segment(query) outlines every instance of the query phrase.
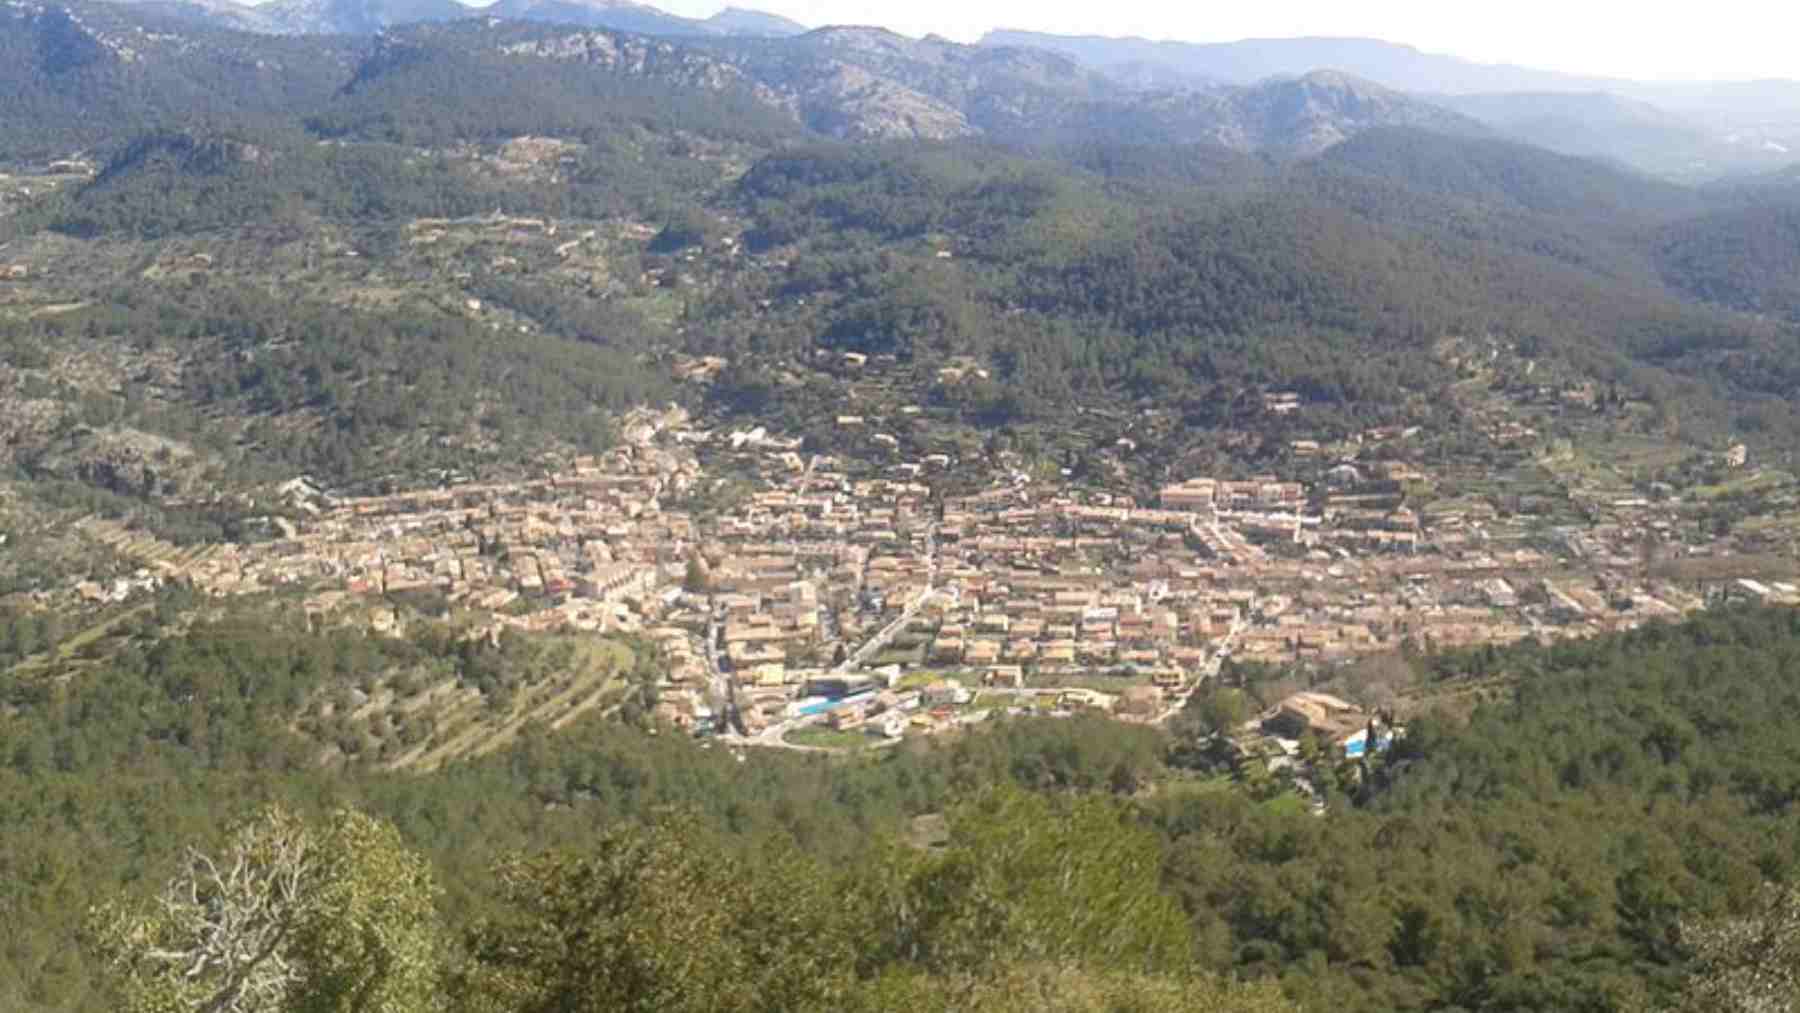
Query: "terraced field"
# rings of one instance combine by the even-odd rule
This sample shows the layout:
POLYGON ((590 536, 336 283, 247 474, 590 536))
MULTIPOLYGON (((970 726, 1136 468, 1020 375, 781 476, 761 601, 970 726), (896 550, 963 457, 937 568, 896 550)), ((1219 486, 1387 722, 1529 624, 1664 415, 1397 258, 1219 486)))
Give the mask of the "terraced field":
POLYGON ((123 557, 153 568, 165 564, 179 569, 201 562, 216 551, 216 546, 200 545, 184 548, 145 533, 128 529, 115 521, 90 516, 77 523, 76 528, 83 535, 109 548, 123 557))
POLYGON ((389 698, 385 706, 361 709, 357 716, 366 721, 378 719, 386 712, 401 711, 408 723, 429 718, 435 731, 429 737, 405 750, 385 764, 389 769, 431 771, 455 760, 484 755, 504 747, 533 723, 558 731, 585 714, 609 711, 624 702, 630 687, 625 675, 633 655, 628 647, 613 641, 570 637, 557 640, 572 647, 569 663, 515 688, 504 706, 496 706, 493 698, 474 688, 449 679, 405 701, 389 698))

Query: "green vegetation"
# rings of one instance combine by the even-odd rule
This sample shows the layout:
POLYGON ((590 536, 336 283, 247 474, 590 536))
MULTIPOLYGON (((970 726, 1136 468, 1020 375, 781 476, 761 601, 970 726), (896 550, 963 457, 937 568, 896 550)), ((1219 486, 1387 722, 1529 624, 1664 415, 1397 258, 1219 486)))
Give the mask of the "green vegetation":
MULTIPOLYGON (((1412 720, 1399 748, 1327 790, 1328 814, 1314 817, 1295 795, 1178 776, 1191 751, 1162 733, 1096 719, 997 719, 967 734, 856 758, 731 753, 592 717, 554 738, 533 727, 496 753, 418 777, 343 762, 324 768, 288 724, 308 685, 329 685, 419 646, 243 627, 207 627, 58 685, 27 677, 8 682, 0 797, 9 825, 0 910, 15 927, 4 953, 9 1008, 119 1009, 74 939, 87 905, 117 897, 121 919, 173 874, 181 847, 234 848, 219 815, 281 802, 310 833, 331 836, 329 811, 349 804, 394 828, 370 857, 400 847, 427 860, 444 941, 431 973, 477 1010, 559 1008, 557 995, 588 995, 603 1008, 657 1001, 659 1008, 879 1008, 892 995, 945 995, 1003 1010, 1002 983, 1054 966, 1070 997, 1120 990, 1145 1003, 1192 976, 1276 983, 1302 1009, 1686 1009, 1690 989, 1722 988, 1737 965, 1705 927, 1767 916, 1767 891, 1791 883, 1799 841, 1790 721, 1800 622, 1789 610, 1731 611, 1594 642, 1437 656, 1427 667, 1444 684, 1508 674, 1514 694, 1478 707, 1466 724, 1428 715, 1412 720), (906 842, 911 816, 949 813, 947 842, 923 851, 906 842)), ((151 989, 155 967, 122 961, 118 933, 101 955, 151 989)), ((1215 695, 1193 705, 1214 724, 1234 719, 1232 701, 1215 695)))
POLYGON ((1752 207, 1718 213, 1665 231, 1658 251, 1665 275, 1684 290, 1706 300, 1792 319, 1800 318, 1800 288, 1794 280, 1800 268, 1800 212, 1784 200, 1792 195, 1779 192, 1759 196, 1752 207))
POLYGON ((261 69, 241 51, 245 40, 235 33, 201 29, 154 10, 125 11, 101 4, 72 7, 9 7, 0 14, 0 90, 13 97, 0 112, 0 159, 50 159, 115 141, 122 135, 175 123, 251 124, 290 114, 293 108, 327 100, 353 65, 355 42, 347 39, 256 39, 255 46, 267 64, 261 69), (140 60, 119 60, 94 33, 132 35, 140 60), (281 73, 266 73, 269 66, 281 67, 281 73), (187 42, 199 35, 200 45, 187 42))
POLYGON ((664 137, 678 131, 713 139, 739 139, 766 145, 800 135, 799 125, 750 95, 748 87, 732 83, 714 58, 693 50, 673 50, 627 36, 600 34, 629 56, 640 54, 647 66, 635 74, 629 67, 582 59, 536 59, 503 52, 542 46, 554 53, 567 28, 517 23, 492 26, 470 19, 445 25, 415 25, 389 39, 357 68, 346 89, 306 113, 306 128, 325 137, 389 141, 411 146, 440 147, 471 140, 485 141, 500 137, 546 136, 612 140, 640 127, 664 137))
POLYGON ((434 980, 442 950, 434 920, 435 890, 428 865, 405 848, 394 829, 357 812, 339 811, 322 833, 316 833, 281 808, 269 808, 234 831, 227 853, 214 859, 194 851, 156 904, 128 912, 109 905, 96 907, 89 920, 94 950, 105 958, 126 1011, 265 1008, 322 1010, 425 1009, 435 996, 434 980))
MULTIPOLYGON (((753 222, 750 244, 795 251, 772 310, 749 327, 758 340, 796 352, 817 340, 830 347, 939 363, 959 354, 991 367, 991 380, 944 387, 933 398, 959 418, 985 426, 1017 426, 1069 403, 1130 399, 1180 410, 1190 427, 1225 429, 1257 415, 1246 391, 1292 388, 1306 398, 1311 435, 1394 420, 1394 412, 1450 378, 1427 351, 1445 335, 1501 335, 1533 357, 1552 357, 1644 397, 1661 420, 1678 400, 1697 437, 1742 413, 1724 392, 1734 390, 1761 406, 1775 390, 1770 377, 1742 368, 1783 354, 1779 328, 1684 304, 1647 267, 1641 232, 1704 204, 1692 190, 1628 179, 1595 165, 1510 145, 1390 129, 1370 132, 1285 175, 1139 190, 1130 180, 1072 173, 1052 160, 964 146, 807 148, 780 153, 756 165, 738 186, 753 222), (1588 200, 1603 176, 1611 203, 1588 200)), ((714 301, 706 311, 723 337, 737 325, 735 303, 714 301)), ((1283 446, 1280 420, 1256 418, 1265 446, 1283 446)))
POLYGON ((90 962, 70 947, 88 905, 166 878, 180 851, 190 843, 209 852, 229 837, 228 818, 277 799, 314 825, 335 808, 350 804, 394 824, 410 847, 429 857, 443 894, 439 909, 456 934, 497 911, 489 871, 507 855, 589 846, 598 834, 678 805, 721 834, 722 845, 750 856, 783 839, 814 858, 836 865, 866 851, 871 835, 897 834, 907 815, 938 811, 981 786, 1019 778, 1046 789, 1100 790, 1117 769, 1147 781, 1159 762, 1156 737, 1099 721, 1013 726, 948 748, 854 764, 782 754, 759 754, 748 764, 675 735, 641 731, 622 713, 581 717, 560 735, 532 723, 493 755, 450 763, 427 775, 388 773, 373 749, 345 750, 323 767, 311 706, 419 667, 451 666, 468 687, 503 691, 509 672, 540 656, 530 643, 489 650, 435 639, 428 629, 407 642, 285 625, 260 615, 198 626, 187 634, 127 648, 116 661, 57 680, 19 671, 3 677, 4 716, 0 716, 0 805, 7 814, 0 912, 33 928, 8 937, 0 1004, 21 1009, 115 1009, 90 962))
MULTIPOLYGON (((247 286, 226 283, 167 291, 118 291, 71 314, 0 322, 0 343, 22 348, 52 348, 63 335, 82 334, 90 341, 131 343, 139 361, 172 357, 186 366, 171 399, 153 398, 140 388, 106 397, 70 389, 66 436, 16 451, 22 469, 51 478, 80 468, 64 462, 100 427, 144 427, 176 441, 187 453, 146 473, 115 471, 92 482, 129 495, 151 494, 197 480, 180 466, 232 461, 242 478, 308 470, 340 480, 435 467, 468 467, 559 446, 597 451, 611 439, 607 413, 655 396, 667 380, 641 362, 645 340, 655 331, 636 321, 582 315, 580 299, 567 306, 529 303, 527 291, 494 284, 495 296, 548 320, 500 335, 496 326, 415 296, 388 310, 353 312, 292 290, 283 299, 247 286), (154 332, 140 329, 146 318, 159 321, 154 332)), ((27 375, 55 376, 56 364, 47 359, 27 375)))
MULTIPOLYGON (((329 483, 512 468, 538 451, 603 447, 611 410, 677 398, 706 413, 802 433, 820 450, 860 450, 835 416, 914 403, 923 411, 892 428, 905 453, 1014 454, 1031 469, 1097 469, 1090 447, 1132 433, 1134 478, 1202 468, 1232 474, 1281 464, 1289 439, 1342 440, 1374 424, 1421 423, 1449 461, 1492 450, 1480 430, 1481 389, 1445 399, 1446 386, 1475 379, 1512 398, 1538 381, 1483 373, 1436 353, 1447 338, 1489 343, 1545 374, 1598 385, 1618 435, 1664 446, 1744 438, 1778 464, 1799 432, 1792 333, 1776 303, 1722 287, 1747 248, 1780 279, 1788 188, 1690 190, 1513 144, 1397 127, 1369 130, 1309 161, 1283 165, 1183 143, 1112 145, 1084 126, 1068 142, 829 142, 776 110, 756 88, 814 67, 776 42, 657 48, 622 36, 472 21, 395 31, 370 50, 279 85, 226 80, 221 55, 289 44, 192 28, 206 59, 157 49, 136 71, 39 47, 15 72, 26 112, 141 92, 161 105, 129 112, 90 144, 98 169, 0 217, 0 239, 29 270, 0 306, 0 357, 15 368, 0 394, 55 415, 7 445, 28 478, 83 481, 137 500, 304 471, 329 483), (98 468, 90 459, 140 433, 174 442, 162 467, 98 468), (675 386, 669 372, 678 354, 727 358, 714 383, 675 386), (833 351, 874 354, 856 411, 833 351), (225 92, 260 89, 241 115, 212 115, 196 81, 225 92), (1297 391, 1305 410, 1278 418, 1260 409, 1265 390, 1297 391)), ((1037 95, 1059 132, 1084 121, 1086 76, 1033 86, 994 67, 981 86, 1037 95)), ((1578 422, 1555 418, 1544 436, 1579 439, 1578 422)), ((30 31, 81 42, 43 14, 30 31)))
POLYGON ((871 746, 875 740, 867 733, 855 730, 841 731, 821 726, 815 726, 797 730, 786 737, 786 741, 795 745, 823 749, 862 749, 871 746))

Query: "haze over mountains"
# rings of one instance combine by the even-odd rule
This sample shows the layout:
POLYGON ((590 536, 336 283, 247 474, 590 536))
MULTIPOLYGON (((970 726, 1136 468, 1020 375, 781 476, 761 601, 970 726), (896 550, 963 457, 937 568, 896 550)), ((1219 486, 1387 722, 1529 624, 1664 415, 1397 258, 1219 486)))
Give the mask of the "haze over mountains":
POLYGON ((731 6, 706 19, 686 18, 627 0, 500 0, 490 5, 463 4, 455 0, 274 0, 259 5, 228 0, 143 0, 143 4, 228 27, 271 34, 336 34, 367 35, 402 24, 453 20, 478 15, 597 27, 657 35, 696 36, 783 37, 805 33, 807 27, 780 16, 731 6))
POLYGON ((1340 38, 1257 39, 1209 44, 1056 35, 997 29, 980 40, 983 47, 1027 46, 1061 52, 1116 78, 1167 87, 1205 88, 1248 85, 1272 77, 1297 76, 1325 67, 1347 72, 1403 92, 1415 94, 1485 122, 1508 136, 1565 153, 1614 159, 1648 172, 1690 178, 1751 170, 1792 162, 1800 148, 1800 83, 1789 81, 1669 84, 1572 75, 1508 65, 1485 65, 1376 39, 1340 38))
MULTIPOLYGON (((347 94, 379 87, 386 77, 424 63, 437 68, 474 61, 494 74, 534 74, 533 63, 737 97, 817 134, 849 140, 985 138, 1030 146, 1096 140, 1211 144, 1238 152, 1290 157, 1308 156, 1371 126, 1415 126, 1468 135, 1487 133, 1480 123, 1455 112, 1334 71, 1202 92, 1144 91, 1044 49, 970 47, 938 39, 914 40, 877 28, 826 28, 787 38, 717 34, 675 36, 533 21, 545 9, 522 0, 502 0, 522 12, 522 19, 471 18, 378 28, 394 11, 363 6, 310 7, 313 21, 380 32, 379 39, 358 41, 349 30, 318 37, 220 32, 210 14, 196 21, 190 10, 92 5, 55 8, 9 7, 12 58, 1 71, 17 100, 0 118, 10 148, 46 156, 131 127, 182 119, 184 111, 213 107, 223 119, 257 117, 267 101, 324 101, 335 86, 347 94)), ((428 98, 453 108, 479 76, 448 80, 428 98)), ((712 23, 764 30, 771 23, 743 12, 723 15, 712 23)), ((642 19, 644 8, 585 8, 597 17, 642 19)), ((520 95, 521 102, 554 103, 554 92, 520 95)), ((297 6, 274 12, 295 22, 297 6)))

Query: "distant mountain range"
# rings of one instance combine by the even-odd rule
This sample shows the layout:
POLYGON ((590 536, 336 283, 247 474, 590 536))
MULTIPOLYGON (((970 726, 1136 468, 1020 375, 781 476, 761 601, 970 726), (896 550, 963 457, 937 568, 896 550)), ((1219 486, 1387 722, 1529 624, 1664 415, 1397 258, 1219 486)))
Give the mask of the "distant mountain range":
POLYGON ((1085 36, 1063 36, 1016 30, 995 30, 978 42, 981 46, 1042 48, 1060 52, 1103 70, 1119 67, 1152 66, 1197 84, 1248 84, 1274 76, 1291 76, 1322 68, 1336 69, 1374 80, 1396 90, 1448 94, 1491 92, 1603 90, 1609 82, 1511 66, 1480 65, 1452 57, 1426 53, 1412 47, 1374 39, 1354 38, 1253 39, 1227 43, 1203 44, 1085 36))
POLYGON ((1656 174, 1692 178, 1765 171, 1800 159, 1800 81, 1653 83, 1565 74, 1507 65, 1485 65, 1380 40, 1357 38, 1292 38, 1201 44, 999 30, 987 34, 978 45, 999 48, 1031 47, 1065 54, 1121 83, 1138 88, 1206 90, 1334 69, 1431 101, 1481 121, 1509 137, 1565 153, 1603 158, 1656 174))
MULTIPOLYGON (((712 33, 677 37, 492 17, 391 25, 388 18, 447 11, 454 0, 408 0, 410 7, 376 9, 363 0, 277 0, 279 7, 259 12, 295 23, 353 25, 381 35, 371 43, 342 33, 309 37, 247 34, 192 20, 193 8, 75 4, 60 8, 0 4, 0 84, 13 101, 0 109, 0 134, 14 150, 49 156, 133 129, 162 127, 202 109, 212 121, 265 121, 274 107, 352 119, 362 95, 401 88, 416 121, 477 101, 504 101, 528 110, 577 110, 626 88, 643 101, 678 101, 681 94, 726 95, 815 135, 851 140, 939 140, 978 137, 1029 147, 1096 142, 1194 144, 1284 158, 1307 157, 1371 127, 1407 126, 1465 135, 1492 133, 1473 118, 1342 73, 1328 72, 1201 91, 1145 91, 1127 86, 1059 54, 1039 49, 965 46, 934 37, 918 41, 879 28, 830 28, 779 38, 712 33)), ((771 23, 748 11, 712 19, 742 29, 771 28, 771 23)), ((558 0, 501 0, 513 11, 558 0)), ((647 18, 646 8, 595 8, 647 18)))
POLYGON ((779 38, 805 33, 808 27, 777 15, 741 8, 728 8, 707 19, 685 18, 626 0, 502 0, 485 7, 448 0, 277 0, 259 5, 237 3, 232 0, 138 0, 139 5, 193 21, 266 34, 314 34, 369 35, 404 24, 447 21, 480 15, 669 36, 779 38))
MULTIPOLYGON (((354 40, 398 32, 395 43, 493 50, 505 24, 537 24, 544 32, 510 39, 508 53, 563 60, 625 49, 576 34, 613 31, 685 46, 683 61, 711 63, 765 104, 816 133, 843 138, 948 138, 978 135, 1035 146, 1076 141, 1204 143, 1239 152, 1303 158, 1372 127, 1407 126, 1474 136, 1503 137, 1652 174, 1689 181, 1768 174, 1800 161, 1800 84, 1789 82, 1695 85, 1646 84, 1479 64, 1378 40, 1309 38, 1197 44, 995 31, 972 47, 933 37, 913 39, 876 27, 829 27, 814 31, 777 15, 734 7, 706 19, 685 18, 626 0, 503 0, 479 9, 453 0, 276 0, 257 7, 226 0, 144 0, 126 6, 5 4, 40 43, 21 52, 16 71, 77 58, 83 33, 56 29, 55 10, 79 11, 76 22, 113 41, 94 51, 169 51, 153 40, 203 29, 286 37, 335 61, 354 40), (453 22, 484 26, 439 37, 409 36, 410 27, 453 22), (106 26, 135 17, 163 27, 132 39, 128 24, 107 35, 106 26)), ((20 81, 14 105, 61 108, 71 119, 57 124, 77 132, 110 108, 130 118, 150 115, 160 93, 141 84, 108 86, 76 101, 71 90, 80 79, 58 82, 20 81)), ((203 35, 215 57, 261 44, 203 35)), ((290 87, 265 62, 252 87, 290 87)), ((118 69, 121 78, 158 77, 166 68, 118 69)), ((652 78, 673 60, 618 71, 652 78)))

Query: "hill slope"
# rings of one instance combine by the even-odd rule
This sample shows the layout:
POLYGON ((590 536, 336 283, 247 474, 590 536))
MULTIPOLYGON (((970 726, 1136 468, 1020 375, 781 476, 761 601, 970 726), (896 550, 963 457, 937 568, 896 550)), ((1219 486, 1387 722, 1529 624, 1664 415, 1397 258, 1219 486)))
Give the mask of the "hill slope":
POLYGON ((1503 93, 1495 94, 1433 96, 1432 101, 1483 122, 1512 139, 1568 154, 1613 160, 1645 171, 1677 179, 1708 179, 1727 174, 1751 172, 1787 164, 1792 159, 1777 148, 1742 142, 1722 133, 1704 117, 1682 117, 1652 104, 1607 93, 1503 93))
POLYGON ((1297 78, 1269 80, 1233 95, 1230 104, 1245 141, 1231 146, 1246 150, 1271 150, 1285 153, 1316 154, 1364 131, 1379 128, 1415 127, 1444 133, 1479 136, 1487 132, 1478 123, 1356 77, 1336 71, 1315 71, 1297 78))
POLYGON ((706 19, 686 18, 628 0, 504 0, 484 6, 455 0, 274 0, 256 5, 232 0, 117 0, 192 24, 270 34, 370 36, 397 26, 487 16, 669 36, 780 38, 804 33, 807 28, 785 18, 750 9, 730 7, 706 19))
POLYGON ((1658 255, 1669 283, 1699 298, 1741 308, 1747 311, 1800 321, 1800 201, 1786 200, 1749 206, 1671 225, 1660 233, 1658 255))
MULTIPOLYGON (((514 92, 519 120, 582 120, 572 104, 592 88, 570 78, 573 97, 556 87, 539 96, 520 83, 552 64, 641 81, 646 86, 731 91, 817 133, 849 139, 939 139, 980 135, 1008 142, 1044 144, 1107 136, 1137 143, 1211 143, 1287 157, 1309 155, 1365 128, 1404 125, 1478 134, 1479 124, 1345 75, 1324 73, 1218 92, 1135 93, 1063 57, 1034 50, 969 47, 934 39, 914 40, 878 29, 830 28, 786 38, 731 38, 699 31, 685 41, 656 41, 611 28, 581 29, 468 19, 452 26, 397 25, 400 21, 445 20, 458 13, 454 0, 432 0, 404 10, 360 3, 325 5, 316 0, 264 8, 263 15, 309 31, 331 23, 350 33, 391 29, 372 45, 345 40, 260 38, 163 17, 146 8, 84 8, 81 16, 18 13, 7 42, 17 50, 9 64, 18 137, 46 150, 147 126, 163 126, 210 109, 245 122, 315 111, 335 84, 353 93, 406 60, 416 73, 482 65, 516 81, 497 90, 514 92), (149 43, 129 37, 137 18, 160 29, 149 43), (75 143, 61 142, 30 129, 46 123, 75 143)), ((648 7, 605 5, 581 8, 604 23, 663 17, 648 7)), ((454 107, 492 86, 456 85, 446 71, 440 89, 421 98, 454 107)), ((518 2, 493 11, 525 18, 572 16, 518 2)), ((437 110, 415 108, 420 119, 442 118, 437 110)), ((417 132, 406 122, 395 123, 397 133, 417 132)), ((667 33, 659 21, 641 29, 667 33)))
POLYGON ((0 108, 0 158, 59 157, 154 126, 201 120, 248 124, 283 118, 330 95, 344 81, 358 56, 354 45, 338 39, 287 40, 254 36, 204 25, 158 9, 97 4, 41 5, 0 4, 0 92, 8 96, 0 108))
POLYGON ((702 22, 718 31, 726 34, 757 37, 788 37, 803 34, 809 31, 808 27, 785 17, 755 10, 737 7, 727 7, 702 22))
MULTIPOLYGON (((1620 383, 1711 439, 1748 403, 1791 413, 1781 385, 1800 365, 1779 325, 1736 312, 1773 306, 1780 270, 1757 283, 1763 302, 1717 281, 1712 253, 1760 228, 1741 190, 1692 190, 1488 136, 1478 123, 1332 72, 1199 92, 1136 93, 1055 55, 838 28, 787 39, 655 39, 607 30, 470 19, 390 30, 373 43, 335 43, 339 70, 282 69, 298 40, 185 28, 150 60, 119 60, 95 23, 48 28, 67 53, 16 75, 26 116, 55 117, 68 82, 90 78, 118 89, 120 121, 93 127, 106 144, 97 177, 30 202, 3 224, 42 279, 18 291, 17 340, 44 349, 64 327, 31 307, 93 305, 95 333, 111 334, 143 293, 201 341, 179 353, 192 382, 174 395, 232 450, 343 474, 406 458, 425 432, 458 452, 501 453, 539 426, 599 438, 578 390, 616 406, 675 354, 722 354, 741 366, 712 390, 719 406, 758 404, 768 378, 825 347, 894 354, 918 371, 910 397, 930 398, 934 364, 965 357, 992 363, 993 388, 969 389, 966 416, 989 425, 1046 424, 1083 402, 1189 402, 1194 436, 1234 424, 1233 397, 1260 386, 1301 389, 1346 425, 1427 405, 1449 376, 1430 352, 1447 335, 1526 341, 1576 374, 1620 383), (331 331, 304 383, 216 364, 219 305, 237 308, 258 285, 304 297, 284 318, 328 320, 331 331), (409 312, 460 336, 435 353, 434 388, 465 389, 450 369, 494 370, 478 335, 522 326, 520 379, 536 392, 531 411, 475 400, 405 398, 409 312), (133 278, 150 243, 172 243, 232 268, 229 285, 175 289, 133 278), (212 122, 198 83, 221 73, 246 75, 245 126, 212 122), (359 456, 347 430, 317 428, 343 406, 364 406, 359 456), (520 245, 510 252, 477 241, 496 210, 520 245), (342 356, 362 320, 375 336, 364 354, 342 356), (241 420, 259 416, 281 424, 252 444, 241 420), (471 439, 471 420, 505 437, 471 439)), ((250 311, 255 337, 293 356, 284 321, 250 311)), ((817 430, 829 401, 795 406, 795 426, 817 430)))
POLYGON ((1035 48, 1066 55, 1133 88, 1202 91, 1255 84, 1271 77, 1297 77, 1325 67, 1345 72, 1471 117, 1512 138, 1568 154, 1604 158, 1645 171, 1685 180, 1703 180, 1768 169, 1792 160, 1800 145, 1800 85, 1790 82, 1671 84, 1586 77, 1472 63, 1378 40, 1350 38, 1252 39, 1229 43, 1199 44, 996 30, 979 41, 982 46, 1035 48))

